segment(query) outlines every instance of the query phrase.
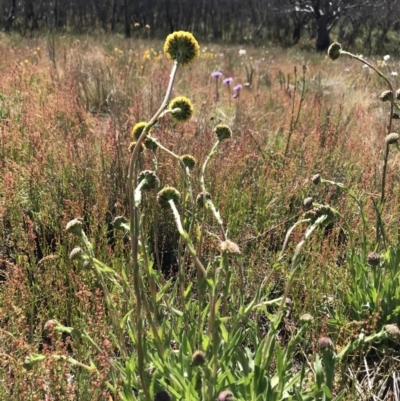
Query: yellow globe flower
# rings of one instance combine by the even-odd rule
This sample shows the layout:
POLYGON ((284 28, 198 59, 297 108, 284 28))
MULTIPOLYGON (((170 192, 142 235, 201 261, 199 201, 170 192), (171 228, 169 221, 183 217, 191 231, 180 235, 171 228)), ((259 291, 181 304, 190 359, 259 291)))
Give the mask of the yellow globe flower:
POLYGON ((184 66, 190 64, 197 57, 199 57, 200 52, 200 48, 197 41, 191 33, 183 31, 177 31, 167 36, 164 46, 164 52, 166 53, 167 57, 175 61, 180 65, 184 66))

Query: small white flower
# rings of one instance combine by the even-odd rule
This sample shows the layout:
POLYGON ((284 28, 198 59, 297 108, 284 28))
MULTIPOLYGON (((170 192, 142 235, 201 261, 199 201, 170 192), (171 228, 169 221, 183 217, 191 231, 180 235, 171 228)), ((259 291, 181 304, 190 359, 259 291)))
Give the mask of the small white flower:
POLYGON ((398 73, 396 71, 392 71, 391 74, 393 76, 398 76, 398 73))
POLYGON ((369 66, 365 64, 363 64, 362 67, 363 69, 368 68, 369 68, 369 66))
POLYGON ((383 59, 384 61, 388 61, 390 59, 390 55, 388 54, 384 56, 383 59))
POLYGON ((240 57, 241 56, 245 56, 247 52, 246 51, 245 49, 240 49, 239 52, 240 57))

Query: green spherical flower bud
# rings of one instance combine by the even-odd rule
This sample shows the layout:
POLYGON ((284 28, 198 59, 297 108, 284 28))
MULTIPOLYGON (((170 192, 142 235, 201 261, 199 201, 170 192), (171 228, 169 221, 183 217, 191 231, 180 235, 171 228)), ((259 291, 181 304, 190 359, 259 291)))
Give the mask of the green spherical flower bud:
POLYGON ((70 254, 69 257, 70 260, 82 260, 84 257, 84 252, 82 248, 78 247, 77 247, 73 249, 70 254))
POLYGON ((197 41, 191 33, 183 31, 174 32, 167 36, 164 46, 164 52, 166 53, 167 57, 175 61, 180 65, 184 66, 190 64, 194 59, 200 55, 200 48, 197 41))
POLYGON ((126 217, 122 216, 119 216, 115 217, 112 223, 115 229, 123 229, 123 225, 128 223, 128 221, 126 217))
POLYGON ((172 200, 175 204, 179 203, 180 199, 180 194, 178 190, 173 187, 165 187, 158 193, 157 197, 157 201, 161 208, 167 208, 169 205, 169 201, 172 200))
POLYGON ((204 352, 198 350, 194 352, 192 356, 192 366, 196 367, 204 365, 206 362, 206 357, 204 352))
POLYGON ((140 182, 144 180, 145 180, 145 182, 142 187, 143 190, 150 190, 158 188, 160 184, 160 182, 155 172, 149 170, 145 170, 140 173, 138 177, 138 181, 140 182))
POLYGON ((336 60, 340 56, 342 48, 340 44, 336 42, 332 44, 331 44, 329 48, 328 49, 328 55, 331 60, 336 60))
MULTIPOLYGON (((132 142, 131 142, 129 146, 129 153, 132 153, 137 143, 136 141, 132 142)), ((139 153, 141 153, 145 150, 145 146, 144 146, 143 142, 140 144, 139 153)))
POLYGON ((303 324, 307 324, 312 322, 313 320, 313 316, 311 314, 307 313, 303 314, 300 318, 300 322, 303 324))
POLYGON ((223 141, 222 140, 231 138, 232 134, 232 132, 230 128, 226 125, 222 124, 220 124, 215 127, 214 131, 219 141, 223 141))
POLYGON ((385 143, 388 145, 397 143, 400 137, 400 135, 397 133, 391 133, 387 135, 385 139, 385 143))
POLYGON ((148 135, 145 139, 143 143, 144 143, 145 148, 155 151, 158 147, 157 143, 151 139, 153 138, 151 137, 149 133, 148 135))
POLYGON ((241 253, 238 245, 235 243, 229 240, 227 240, 220 243, 220 250, 222 254, 231 255, 240 255, 241 253))
POLYGON ((132 138, 136 141, 138 140, 147 124, 146 122, 139 122, 133 127, 132 132, 132 138))
POLYGON ((385 90, 384 93, 383 91, 379 97, 379 98, 382 102, 391 101, 393 100, 393 92, 390 90, 385 90))
POLYGON ((193 108, 191 103, 189 99, 181 96, 181 97, 174 98, 170 103, 168 108, 170 109, 168 110, 176 110, 172 112, 172 114, 173 118, 179 122, 185 122, 189 120, 192 116, 193 114, 193 108))
POLYGON ((190 170, 192 170, 195 166, 197 162, 195 158, 192 156, 188 154, 181 156, 180 158, 184 165, 190 170))
POLYGON ((81 220, 76 218, 67 223, 66 230, 66 232, 70 233, 78 237, 79 238, 81 238, 83 233, 83 224, 81 220))
POLYGON ((199 208, 200 206, 200 208, 204 207, 204 201, 207 201, 207 199, 211 200, 211 195, 207 192, 203 193, 203 192, 199 194, 198 195, 196 198, 196 202, 199 208))

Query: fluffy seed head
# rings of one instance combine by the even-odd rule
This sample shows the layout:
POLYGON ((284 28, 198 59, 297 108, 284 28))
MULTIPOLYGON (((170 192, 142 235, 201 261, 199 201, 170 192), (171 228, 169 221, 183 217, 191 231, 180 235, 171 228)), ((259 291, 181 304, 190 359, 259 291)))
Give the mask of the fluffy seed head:
POLYGON ((160 182, 155 172, 153 171, 148 170, 144 170, 139 174, 138 179, 139 182, 145 180, 145 182, 142 187, 143 190, 150 190, 158 188, 160 184, 160 182))
POLYGON ((383 91, 379 97, 379 98, 382 102, 391 101, 393 98, 393 92, 390 90, 385 90, 384 93, 383 91))
POLYGON ((192 366, 196 367, 204 365, 206 362, 206 357, 204 352, 198 350, 194 352, 192 356, 192 366))
POLYGON ((374 267, 379 265, 380 261, 380 256, 378 253, 374 252, 370 252, 367 257, 367 262, 369 265, 374 267))
POLYGON ((185 122, 189 120, 192 116, 193 114, 193 107, 189 99, 181 96, 174 99, 170 102, 169 106, 169 110, 180 109, 178 110, 173 112, 172 114, 173 118, 179 122, 185 122))
POLYGON ((400 135, 397 133, 391 133, 387 135, 385 139, 385 143, 388 145, 397 143, 400 137, 400 135))
POLYGON ((229 240, 227 240, 220 243, 220 250, 222 254, 231 255, 240 255, 241 253, 238 245, 235 243, 229 240))
POLYGON ((202 191, 201 194, 200 192, 196 198, 196 202, 199 208, 200 206, 200 208, 204 207, 204 200, 211 200, 211 195, 207 192, 203 193, 202 191))
POLYGON ((184 66, 190 64, 195 58, 199 57, 200 53, 200 48, 197 41, 191 33, 183 31, 174 32, 167 36, 164 46, 164 51, 169 59, 176 61, 180 65, 184 66))
POLYGON ((157 201, 160 206, 160 207, 165 208, 169 207, 169 201, 172 200, 175 204, 179 203, 180 199, 180 194, 178 190, 173 187, 167 186, 168 187, 164 187, 158 194, 157 197, 157 201))
POLYGON ((147 125, 147 123, 145 122, 139 122, 133 127, 132 132, 132 138, 137 141, 142 133, 144 129, 147 125))
POLYGON ((318 340, 317 345, 318 349, 322 351, 334 350, 333 349, 333 344, 332 340, 328 337, 322 337, 318 340))
POLYGON ((328 49, 328 55, 331 60, 335 60, 338 59, 341 53, 342 48, 340 44, 336 42, 332 44, 331 44, 329 48, 328 49))
POLYGON ((221 141, 225 139, 231 138, 232 134, 232 132, 230 128, 226 125, 222 124, 220 124, 215 127, 214 131, 219 141, 221 141))
POLYGON ((192 170, 195 166, 197 162, 195 158, 192 156, 188 154, 181 156, 181 159, 185 166, 189 168, 189 170, 192 170))

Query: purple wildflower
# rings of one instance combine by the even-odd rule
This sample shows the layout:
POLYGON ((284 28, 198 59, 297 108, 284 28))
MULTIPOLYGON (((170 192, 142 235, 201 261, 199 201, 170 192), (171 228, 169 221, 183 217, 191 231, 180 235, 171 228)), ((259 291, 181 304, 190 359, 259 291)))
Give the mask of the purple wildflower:
POLYGON ((236 92, 232 97, 235 99, 239 97, 239 92, 236 92))
POLYGON ((231 77, 229 77, 225 79, 224 78, 223 83, 225 85, 229 85, 233 82, 233 78, 231 77))
POLYGON ((234 91, 238 92, 242 89, 242 85, 240 84, 239 84, 234 87, 233 88, 234 91))
POLYGON ((219 71, 215 71, 211 73, 211 75, 212 77, 217 79, 222 77, 223 74, 219 71))

